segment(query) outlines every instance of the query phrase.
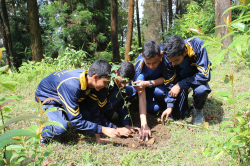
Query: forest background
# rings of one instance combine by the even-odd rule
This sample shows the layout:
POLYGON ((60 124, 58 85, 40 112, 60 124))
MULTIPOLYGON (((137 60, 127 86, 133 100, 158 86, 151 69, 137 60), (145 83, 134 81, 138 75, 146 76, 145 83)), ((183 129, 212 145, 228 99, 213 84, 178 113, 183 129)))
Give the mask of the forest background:
POLYGON ((117 164, 132 165, 159 164, 163 165, 167 162, 173 165, 185 164, 189 165, 195 163, 199 165, 207 164, 224 165, 248 165, 250 161, 250 144, 249 139, 250 135, 249 120, 250 115, 249 92, 249 67, 250 61, 249 32, 250 9, 249 0, 197 0, 193 1, 185 0, 145 0, 139 9, 143 8, 143 15, 139 16, 138 1, 130 0, 62 0, 58 1, 32 0, 23 1, 17 0, 1 0, 0 8, 0 48, 0 74, 1 93, 0 98, 1 124, 0 149, 1 149, 0 164, 14 165, 18 163, 36 165, 65 162, 72 165, 81 165, 85 164, 94 165, 117 164), (52 145, 47 148, 39 148, 37 130, 44 120, 40 104, 35 108, 29 104, 23 104, 23 100, 33 100, 35 88, 41 80, 53 71, 69 68, 88 68, 90 64, 99 59, 104 59, 110 62, 133 61, 139 54, 143 43, 148 40, 155 40, 160 46, 169 35, 178 35, 184 38, 196 36, 203 39, 207 48, 212 65, 213 73, 211 84, 213 92, 209 98, 205 113, 207 121, 211 124, 196 130, 190 128, 189 124, 181 124, 188 127, 186 132, 175 125, 171 125, 171 139, 158 145, 161 149, 152 150, 152 154, 145 149, 134 151, 118 150, 114 147, 96 144, 56 143, 57 149, 52 145), (18 104, 8 104, 13 100, 22 101, 18 104), (39 119, 38 123, 31 121, 25 121, 25 119, 39 119), (30 115, 31 109, 35 115, 30 115), (68 153, 71 151, 77 154, 68 153), (27 87, 27 82, 31 83, 27 87), (181 139, 185 134, 185 139, 181 139))

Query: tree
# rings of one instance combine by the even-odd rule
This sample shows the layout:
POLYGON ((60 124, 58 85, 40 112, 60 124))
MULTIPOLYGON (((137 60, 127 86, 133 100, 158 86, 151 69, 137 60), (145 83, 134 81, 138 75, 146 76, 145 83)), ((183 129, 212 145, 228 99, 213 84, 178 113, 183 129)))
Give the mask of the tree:
POLYGON ((127 28, 126 41, 125 58, 125 61, 129 61, 127 62, 131 61, 131 57, 130 57, 129 53, 131 50, 132 38, 133 28, 133 24, 134 8, 134 0, 129 0, 128 11, 128 24, 127 28))
MULTIPOLYGON (((226 20, 229 24, 232 20, 232 15, 231 11, 227 12, 223 17, 222 15, 227 8, 231 7, 231 3, 230 0, 215 0, 215 16, 216 26, 217 26, 225 24, 224 20, 226 20)), ((215 35, 221 37, 222 37, 228 33, 228 29, 225 25, 224 27, 222 27, 215 29, 215 35)), ((232 43, 232 37, 231 35, 222 40, 222 44, 227 47, 232 43)))
POLYGON ((30 37, 31 46, 32 54, 32 59, 37 62, 39 62, 42 60, 43 56, 43 50, 42 46, 41 31, 39 21, 38 10, 37 1, 35 0, 27 0, 28 15, 29 19, 30 37))
POLYGON ((4 37, 6 37, 5 40, 5 41, 7 44, 7 48, 6 48, 8 56, 7 59, 8 60, 7 63, 11 69, 13 66, 12 67, 13 61, 13 53, 12 42, 10 29, 8 15, 7 11, 6 6, 5 0, 1 0, 1 4, 3 17, 1 18, 1 22, 2 26, 4 29, 5 33, 4 37))
POLYGON ((113 62, 118 62, 122 61, 120 59, 119 49, 118 36, 117 28, 118 30, 118 5, 117 0, 111 0, 111 40, 113 55, 113 62))
POLYGON ((138 35, 139 47, 142 47, 141 40, 140 26, 139 12, 138 1, 139 0, 136 0, 136 8, 137 22, 138 35))
POLYGON ((168 0, 169 16, 169 29, 172 25, 172 21, 173 17, 172 19, 173 14, 172 5, 172 0, 168 0))

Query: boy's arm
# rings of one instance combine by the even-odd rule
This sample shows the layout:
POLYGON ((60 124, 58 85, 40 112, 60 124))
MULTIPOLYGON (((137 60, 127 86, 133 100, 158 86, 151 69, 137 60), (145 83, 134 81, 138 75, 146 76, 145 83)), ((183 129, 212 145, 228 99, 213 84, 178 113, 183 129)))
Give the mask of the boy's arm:
POLYGON ((138 92, 139 102, 139 108, 141 124, 141 130, 140 128, 138 138, 142 140, 144 140, 144 137, 146 141, 148 141, 148 137, 151 137, 151 133, 150 129, 147 124, 147 120, 146 116, 147 112, 147 108, 146 105, 147 107, 146 95, 146 91, 144 90, 140 92, 138 92))
POLYGON ((199 85, 206 84, 210 79, 210 63, 208 57, 207 52, 205 47, 202 48, 203 44, 204 44, 203 41, 196 38, 191 40, 194 43, 192 44, 194 48, 193 49, 196 55, 196 63, 192 63, 191 66, 196 66, 198 71, 197 73, 190 77, 188 77, 179 82, 178 83, 181 89, 185 88, 186 89, 190 88, 188 87, 193 87, 199 85))
POLYGON ((170 107, 174 108, 174 104, 176 100, 176 97, 171 96, 169 93, 173 87, 177 84, 178 80, 178 78, 176 68, 173 67, 171 62, 167 59, 166 55, 164 54, 163 56, 162 72, 164 80, 165 89, 165 93, 166 95, 164 101, 165 99, 165 103, 167 103, 167 108, 170 107))

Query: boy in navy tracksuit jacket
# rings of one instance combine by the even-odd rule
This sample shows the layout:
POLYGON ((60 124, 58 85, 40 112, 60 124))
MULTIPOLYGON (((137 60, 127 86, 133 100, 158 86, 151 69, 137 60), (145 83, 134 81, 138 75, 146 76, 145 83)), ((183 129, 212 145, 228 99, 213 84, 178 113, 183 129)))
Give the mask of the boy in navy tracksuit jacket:
POLYGON ((150 41, 145 42, 142 49, 142 53, 138 56, 135 62, 135 76, 133 80, 136 84, 132 86, 137 90, 138 94, 139 102, 139 108, 141 124, 141 128, 139 132, 138 138, 144 139, 145 137, 146 142, 151 135, 150 129, 147 124, 146 114, 148 113, 152 114, 156 114, 161 108, 165 110, 166 106, 164 101, 165 93, 164 81, 162 73, 162 55, 160 51, 160 46, 154 41, 148 40, 150 41))
MULTIPOLYGON (((126 106, 124 106, 124 102, 129 100, 129 98, 130 98, 136 94, 136 90, 131 86, 125 86, 130 82, 131 82, 134 77, 135 73, 135 70, 133 64, 129 62, 123 62, 119 64, 120 66, 121 67, 113 72, 117 75, 116 76, 113 80, 113 85, 111 85, 107 88, 105 88, 107 93, 107 103, 105 107, 100 108, 102 113, 102 125, 105 126, 115 128, 117 127, 112 122, 111 124, 113 114, 116 112, 118 115, 121 122, 124 127, 128 129, 132 132, 134 130, 139 130, 137 129, 139 128, 130 126, 130 119, 128 111, 126 106), (102 112, 102 109, 106 109, 104 110, 102 112)), ((125 136, 129 136, 124 134, 124 131, 118 128, 119 134, 125 136)), ((105 93, 101 93, 102 95, 105 93)))
MULTIPOLYGON (((60 71, 53 73, 41 81, 35 93, 36 101, 38 101, 38 99, 43 102, 46 99, 51 97, 57 100, 52 100, 46 101, 43 105, 44 110, 54 107, 56 107, 57 111, 46 113, 51 121, 56 121, 61 123, 65 129, 64 129, 61 127, 53 125, 45 126, 42 130, 41 139, 40 144, 46 144, 48 140, 53 137, 59 137, 63 135, 66 131, 67 127, 67 120, 71 122, 72 126, 77 129, 92 133, 96 133, 99 136, 100 132, 110 137, 115 137, 119 134, 117 130, 112 128, 105 127, 101 125, 101 120, 100 113, 98 105, 104 104, 100 101, 105 101, 105 99, 98 99, 97 101, 90 98, 90 94, 95 93, 105 87, 108 87, 111 69, 111 65, 107 62, 103 60, 99 60, 91 65, 88 71, 81 70, 75 69, 68 69, 60 71), (66 111, 59 110, 61 107, 66 111), (50 130, 51 132, 46 131, 46 129, 50 130)), ((102 142, 102 138, 96 137, 97 142, 102 142)))
POLYGON ((202 39, 195 38, 191 38, 183 40, 180 36, 172 36, 167 38, 163 45, 163 63, 162 68, 164 80, 164 84, 166 88, 166 94, 165 101, 167 105, 167 109, 163 112, 161 117, 162 121, 166 115, 166 119, 170 116, 175 119, 184 118, 188 113, 188 89, 191 88, 193 89, 194 109, 194 123, 201 126, 204 122, 204 118, 202 109, 206 101, 207 97, 211 90, 208 84, 210 80, 210 67, 211 63, 209 61, 206 49, 204 46, 202 49, 203 43, 202 39))

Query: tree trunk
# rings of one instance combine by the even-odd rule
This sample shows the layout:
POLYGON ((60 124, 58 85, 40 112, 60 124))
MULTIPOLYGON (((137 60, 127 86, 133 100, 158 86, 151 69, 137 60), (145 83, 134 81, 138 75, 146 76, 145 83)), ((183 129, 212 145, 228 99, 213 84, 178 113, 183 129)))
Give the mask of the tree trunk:
POLYGON ((169 14, 169 28, 171 28, 172 24, 172 18, 173 14, 172 7, 172 0, 168 0, 169 14))
POLYGON ((133 24, 134 8, 134 0, 129 0, 128 9, 128 24, 127 28, 126 41, 125 58, 125 62, 126 61, 130 62, 131 61, 131 57, 130 57, 129 53, 131 50, 132 38, 133 28, 133 24))
POLYGON ((36 0, 27 0, 28 15, 29 19, 29 20, 30 38, 32 54, 32 59, 37 62, 39 62, 42 60, 43 56, 42 40, 41 37, 41 31, 39 23, 38 9, 37 2, 36 0))
MULTIPOLYGON (((4 45, 5 48, 7 53, 9 53, 8 42, 7 36, 6 35, 5 28, 1 14, 0 12, 0 25, 2 37, 4 45)), ((7 55, 5 61, 6 59, 6 65, 12 64, 10 62, 10 58, 8 54, 7 55)))
POLYGON ((111 40, 113 55, 113 62, 119 62, 121 61, 119 51, 118 34, 117 30, 118 24, 118 5, 117 0, 111 0, 111 40))
MULTIPOLYGON (((227 8, 231 7, 231 3, 230 0, 215 0, 215 16, 216 26, 225 24, 224 19, 224 17, 226 21, 227 19, 229 24, 232 20, 232 15, 231 11, 227 12, 222 18, 222 15, 227 8)), ((221 37, 225 36, 228 32, 228 28, 226 27, 215 28, 215 35, 221 37)), ((229 36, 222 40, 222 44, 226 47, 228 47, 232 42, 232 35, 229 36)), ((226 58, 227 59, 228 59, 227 55, 226 58)))
POLYGON ((140 26, 139 12, 138 1, 139 0, 136 0, 136 6, 137 20, 137 25, 138 33, 138 37, 139 47, 142 47, 141 43, 141 39, 140 26))
POLYGON ((1 4, 3 16, 2 19, 3 19, 2 22, 3 22, 6 35, 6 40, 5 40, 7 44, 8 49, 7 53, 9 58, 6 58, 9 60, 8 64, 10 68, 13 68, 12 63, 13 65, 13 49, 12 45, 11 34, 9 24, 8 14, 7 12, 5 0, 1 0, 1 4))
POLYGON ((162 1, 160 0, 160 18, 161 22, 162 36, 162 40, 164 43, 164 39, 163 35, 164 31, 163 26, 162 11, 162 1))

